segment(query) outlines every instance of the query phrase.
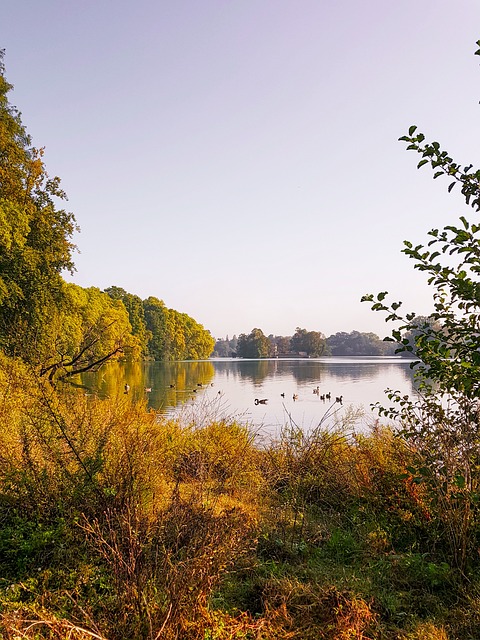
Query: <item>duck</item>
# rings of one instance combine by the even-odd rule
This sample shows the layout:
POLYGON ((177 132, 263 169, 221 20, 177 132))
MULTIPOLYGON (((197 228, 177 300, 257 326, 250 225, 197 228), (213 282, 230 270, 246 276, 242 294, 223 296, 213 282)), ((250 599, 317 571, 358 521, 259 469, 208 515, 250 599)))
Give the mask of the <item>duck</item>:
POLYGON ((268 401, 268 399, 258 399, 256 398, 254 402, 255 402, 255 405, 264 404, 266 404, 268 401))
POLYGON ((331 393, 329 392, 325 394, 325 398, 329 400, 331 399, 331 393))
POLYGON ((343 395, 342 395, 338 397, 336 397, 336 402, 337 402, 341 404, 343 404, 343 395))
POLYGON ((293 394, 293 399, 295 402, 298 398, 298 394, 293 394))
POLYGON ((285 393, 281 393, 281 395, 280 393, 281 397, 285 398, 285 393))
POLYGON ((150 393, 152 390, 152 388, 150 387, 146 387, 145 390, 145 392, 150 393))

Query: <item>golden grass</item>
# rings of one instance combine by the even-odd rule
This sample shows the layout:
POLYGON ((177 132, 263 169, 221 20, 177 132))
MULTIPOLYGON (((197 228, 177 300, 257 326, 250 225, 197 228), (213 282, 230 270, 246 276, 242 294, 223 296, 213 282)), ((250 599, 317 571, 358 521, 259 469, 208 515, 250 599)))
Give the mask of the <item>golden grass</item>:
MULTIPOLYGON (((258 580, 260 611, 213 609, 211 599, 224 577, 244 562, 253 577, 261 565, 258 538, 283 545, 300 564, 298 549, 332 549, 332 558, 360 549, 365 563, 397 552, 395 538, 403 527, 410 536, 421 528, 424 536, 431 516, 426 493, 404 472, 416 454, 389 430, 379 428, 364 436, 351 436, 345 430, 304 432, 294 429, 286 430, 278 441, 259 449, 250 430, 232 420, 192 420, 187 424, 161 418, 122 394, 104 401, 72 388, 59 393, 41 382, 20 363, 0 357, 0 500, 2 524, 19 512, 28 524, 43 522, 53 530, 60 520, 73 547, 66 553, 49 548, 37 562, 30 586, 17 601, 5 591, 0 602, 0 627, 6 640, 50 638, 54 639, 143 640, 224 640, 236 638, 247 640, 297 639, 302 640, 389 640, 375 599, 362 595, 361 583, 351 589, 321 573, 307 577, 270 575, 258 580), (334 532, 346 524, 351 529, 335 540, 334 532)), ((418 620, 409 630, 398 630, 390 637, 405 640, 449 640, 443 625, 418 620)))

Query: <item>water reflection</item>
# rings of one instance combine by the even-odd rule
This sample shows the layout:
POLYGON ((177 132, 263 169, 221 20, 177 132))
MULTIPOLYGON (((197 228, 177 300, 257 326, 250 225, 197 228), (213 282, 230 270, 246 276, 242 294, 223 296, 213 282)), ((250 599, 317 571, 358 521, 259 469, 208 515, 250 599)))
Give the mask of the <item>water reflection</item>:
POLYGON ((107 365, 97 374, 83 374, 81 382, 102 396, 117 397, 123 393, 124 385, 128 382, 131 398, 146 398, 150 407, 163 414, 172 414, 182 406, 222 402, 226 413, 243 416, 246 420, 272 428, 293 419, 299 424, 307 427, 318 423, 330 406, 328 400, 322 400, 322 395, 331 393, 333 403, 337 396, 343 396, 343 407, 362 407, 370 413, 370 405, 378 402, 390 406, 384 392, 386 388, 398 389, 402 394, 414 394, 413 376, 408 361, 398 358, 322 358, 324 359, 227 360, 223 359, 191 362, 113 363, 107 365), (267 398, 267 404, 255 404, 255 398, 267 398), (312 393, 318 386, 320 394, 312 393))
POLYGON ((404 376, 407 381, 412 379, 408 360, 396 358, 339 358, 309 359, 238 360, 214 360, 216 374, 224 376, 228 379, 250 380, 254 385, 261 385, 268 379, 293 378, 298 384, 311 383, 316 383, 320 384, 330 378, 342 379, 347 378, 353 381, 359 381, 380 376, 388 378, 400 370, 404 372, 404 376))
POLYGON ((207 386, 211 384, 215 374, 215 369, 212 363, 208 361, 196 361, 194 362, 157 362, 109 363, 97 373, 86 373, 79 377, 82 384, 100 396, 114 398, 124 393, 125 383, 130 387, 129 393, 135 400, 146 397, 150 407, 160 411, 169 409, 189 399, 207 386))

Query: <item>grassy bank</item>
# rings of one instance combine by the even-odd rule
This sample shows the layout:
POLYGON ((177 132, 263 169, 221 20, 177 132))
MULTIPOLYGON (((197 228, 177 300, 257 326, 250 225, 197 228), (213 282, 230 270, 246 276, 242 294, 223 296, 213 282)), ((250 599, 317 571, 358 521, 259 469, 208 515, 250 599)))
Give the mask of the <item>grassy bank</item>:
POLYGON ((259 447, 249 430, 230 420, 183 424, 162 420, 124 395, 101 401, 73 389, 60 394, 38 382, 21 364, 2 359, 0 370, 0 636, 8 640, 21 638, 174 639, 333 639, 464 640, 480 637, 480 591, 476 512, 465 510, 460 488, 441 503, 415 470, 422 464, 417 451, 379 424, 362 436, 341 429, 305 433, 294 427, 285 428, 278 440, 259 447), (463 562, 454 550, 464 544, 463 562))

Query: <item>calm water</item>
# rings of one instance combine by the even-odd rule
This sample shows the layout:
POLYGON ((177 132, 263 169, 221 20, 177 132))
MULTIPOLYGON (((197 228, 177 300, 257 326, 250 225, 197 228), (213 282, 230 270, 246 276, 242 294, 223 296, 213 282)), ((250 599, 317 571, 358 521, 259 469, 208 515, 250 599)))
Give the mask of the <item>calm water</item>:
POLYGON ((122 396, 125 383, 130 385, 130 396, 136 398, 145 397, 150 407, 162 414, 175 415, 182 413, 188 417, 195 414, 197 421, 203 416, 235 416, 270 434, 291 421, 307 429, 317 426, 325 416, 347 417, 361 408, 366 418, 356 420, 357 426, 376 417, 369 405, 379 402, 391 406, 384 392, 386 388, 398 389, 404 394, 414 395, 413 377, 408 362, 401 358, 367 357, 348 358, 332 357, 313 359, 274 359, 268 360, 214 359, 206 361, 161 363, 114 363, 107 365, 97 374, 83 374, 81 383, 102 396, 122 396), (330 392, 332 397, 331 401, 320 399, 321 395, 330 392), (255 404, 255 399, 268 399, 266 404, 255 404), (335 397, 343 396, 343 404, 335 403, 335 397), (319 395, 312 392, 318 385, 319 395))

